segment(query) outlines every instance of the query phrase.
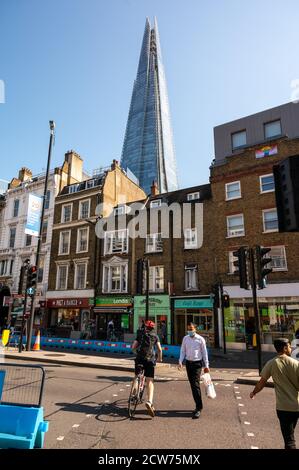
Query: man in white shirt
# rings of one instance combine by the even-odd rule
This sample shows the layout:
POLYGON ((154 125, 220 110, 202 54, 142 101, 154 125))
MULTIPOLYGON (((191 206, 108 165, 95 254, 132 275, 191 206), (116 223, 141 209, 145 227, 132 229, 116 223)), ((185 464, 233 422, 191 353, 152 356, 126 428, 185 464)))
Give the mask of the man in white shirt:
POLYGON ((192 392, 196 407, 192 416, 193 419, 199 419, 201 411, 203 407, 200 388, 200 378, 202 366, 204 365, 204 372, 209 374, 209 366, 208 355, 205 341, 203 337, 196 333, 196 326, 192 323, 187 324, 187 334, 183 339, 180 352, 179 365, 179 370, 182 369, 184 359, 186 359, 186 369, 192 392))

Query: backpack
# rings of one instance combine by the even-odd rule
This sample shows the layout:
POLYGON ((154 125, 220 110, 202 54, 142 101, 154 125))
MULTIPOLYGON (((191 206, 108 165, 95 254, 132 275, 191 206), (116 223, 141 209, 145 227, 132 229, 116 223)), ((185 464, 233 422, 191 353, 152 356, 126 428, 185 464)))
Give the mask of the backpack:
POLYGON ((153 359, 154 355, 154 347, 156 343, 156 336, 150 333, 144 331, 140 336, 139 345, 137 352, 139 357, 145 360, 149 361, 153 359))

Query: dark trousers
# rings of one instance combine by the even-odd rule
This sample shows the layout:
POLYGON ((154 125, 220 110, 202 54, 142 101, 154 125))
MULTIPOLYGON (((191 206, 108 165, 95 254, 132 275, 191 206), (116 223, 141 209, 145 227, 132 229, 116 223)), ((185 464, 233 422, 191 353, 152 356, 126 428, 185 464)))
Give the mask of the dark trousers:
POLYGON ((295 440, 294 433, 297 423, 299 416, 299 412, 277 410, 277 415, 279 419, 280 423, 281 430, 283 437, 285 445, 285 449, 296 449, 296 444, 295 440))
POLYGON ((201 410, 203 407, 201 395, 200 384, 200 377, 202 366, 202 361, 196 361, 194 362, 190 361, 186 361, 186 368, 189 382, 191 387, 192 393, 196 406, 196 410, 201 410))

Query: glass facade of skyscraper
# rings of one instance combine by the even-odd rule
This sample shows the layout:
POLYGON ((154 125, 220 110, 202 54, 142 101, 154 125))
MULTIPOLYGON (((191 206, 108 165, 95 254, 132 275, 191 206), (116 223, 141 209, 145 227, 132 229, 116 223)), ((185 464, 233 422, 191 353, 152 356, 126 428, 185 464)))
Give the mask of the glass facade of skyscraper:
POLYGON ((122 167, 126 170, 130 170, 138 179, 140 185, 148 194, 153 181, 157 182, 160 192, 168 192, 178 189, 176 165, 171 124, 165 75, 161 52, 157 23, 156 19, 152 29, 147 18, 136 79, 134 85, 123 147, 121 162, 122 167))

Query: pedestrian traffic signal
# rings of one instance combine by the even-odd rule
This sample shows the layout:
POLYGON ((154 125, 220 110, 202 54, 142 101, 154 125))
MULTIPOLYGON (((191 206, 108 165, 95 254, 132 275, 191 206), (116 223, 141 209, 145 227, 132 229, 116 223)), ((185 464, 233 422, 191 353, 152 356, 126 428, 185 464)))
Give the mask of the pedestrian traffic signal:
POLYGON ((233 262, 233 265, 238 269, 233 273, 239 275, 239 284, 241 288, 248 289, 249 287, 249 279, 247 265, 247 249, 244 247, 240 247, 238 250, 233 252, 233 256, 237 258, 237 260, 233 262))
POLYGON ((272 272, 272 268, 266 268, 266 266, 273 260, 269 257, 265 257, 265 255, 271 251, 271 248, 266 248, 259 246, 255 246, 256 262, 257 284, 260 289, 262 289, 266 287, 266 275, 272 272))
POLYGON ((223 294, 222 299, 222 304, 223 308, 229 308, 230 306, 230 298, 228 294, 223 294))
POLYGON ((284 232, 299 231, 299 155, 289 157, 273 167, 273 171, 275 184, 275 191, 277 211, 279 231, 284 232))
POLYGON ((27 279, 27 289, 30 288, 36 288, 37 282, 37 266, 31 266, 28 268, 27 279))

